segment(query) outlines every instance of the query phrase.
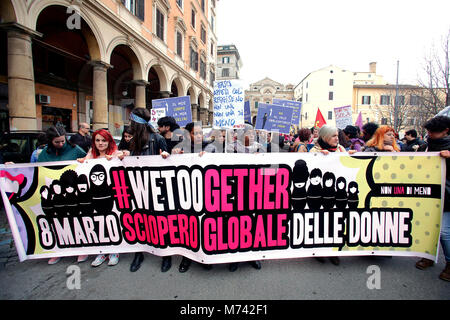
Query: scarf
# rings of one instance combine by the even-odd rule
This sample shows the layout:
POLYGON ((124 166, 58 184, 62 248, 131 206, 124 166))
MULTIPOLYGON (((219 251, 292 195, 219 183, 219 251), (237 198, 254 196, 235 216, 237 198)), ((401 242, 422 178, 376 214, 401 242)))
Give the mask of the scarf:
POLYGON ((337 150, 337 146, 334 146, 334 147, 330 145, 324 141, 323 141, 320 137, 317 141, 321 148, 327 150, 331 152, 335 152, 337 150))
POLYGON ((428 138, 427 140, 428 146, 428 151, 435 151, 450 150, 450 137, 448 134, 446 137, 439 139, 432 139, 428 138))

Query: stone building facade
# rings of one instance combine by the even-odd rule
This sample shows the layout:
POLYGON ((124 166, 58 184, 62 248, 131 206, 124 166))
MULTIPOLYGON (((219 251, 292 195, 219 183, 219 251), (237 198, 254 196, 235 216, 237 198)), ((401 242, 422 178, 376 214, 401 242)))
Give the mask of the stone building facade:
POLYGON ((212 107, 212 79, 215 73, 217 39, 215 35, 216 0, 5 0, 0 2, 0 96, 0 120, 6 111, 9 130, 32 129, 44 129, 58 121, 62 122, 68 131, 76 131, 79 121, 91 122, 93 129, 108 127, 116 135, 127 121, 131 107, 151 108, 152 99, 190 95, 193 120, 202 120, 206 126, 212 107))

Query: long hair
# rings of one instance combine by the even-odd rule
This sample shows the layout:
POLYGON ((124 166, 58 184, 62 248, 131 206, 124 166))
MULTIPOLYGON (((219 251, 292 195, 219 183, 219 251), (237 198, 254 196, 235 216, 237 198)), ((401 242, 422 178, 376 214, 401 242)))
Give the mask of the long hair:
POLYGON ((61 136, 65 136, 65 142, 73 148, 76 146, 72 143, 71 143, 69 139, 67 139, 66 132, 64 128, 60 126, 56 127, 57 126, 52 126, 47 129, 45 135, 46 133, 47 145, 47 152, 49 153, 54 152, 58 153, 52 142, 53 140, 54 139, 61 136))
MULTIPOLYGON (((138 123, 134 121, 130 121, 130 128, 132 132, 133 138, 130 144, 130 151, 136 154, 140 154, 144 148, 144 147, 148 142, 150 137, 150 133, 156 132, 149 125, 145 124, 138 123)), ((146 121, 149 121, 151 117, 150 112, 145 108, 133 108, 132 113, 138 116, 146 121)))
MULTIPOLYGON (((395 136, 395 132, 393 128, 389 126, 385 125, 378 127, 373 136, 366 144, 366 146, 371 147, 375 147, 380 150, 384 150, 384 135, 388 132, 393 131, 394 135, 395 136)), ((400 150, 396 142, 396 141, 395 137, 393 141, 392 146, 396 151, 400 151, 400 150)))
POLYGON ((108 148, 107 146, 106 153, 107 155, 111 155, 118 149, 116 144, 110 132, 104 129, 99 129, 93 133, 92 140, 92 147, 91 151, 93 156, 93 158, 97 158, 101 155, 100 154, 95 144, 95 142, 97 135, 99 135, 103 137, 108 143, 108 148))

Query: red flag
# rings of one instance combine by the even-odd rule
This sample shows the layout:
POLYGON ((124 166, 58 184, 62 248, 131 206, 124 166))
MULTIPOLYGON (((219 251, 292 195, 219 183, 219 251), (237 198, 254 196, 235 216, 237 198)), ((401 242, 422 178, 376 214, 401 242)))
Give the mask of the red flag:
POLYGON ((320 128, 324 125, 326 125, 326 122, 320 110, 320 107, 317 112, 316 119, 315 118, 315 123, 314 127, 316 127, 320 128))

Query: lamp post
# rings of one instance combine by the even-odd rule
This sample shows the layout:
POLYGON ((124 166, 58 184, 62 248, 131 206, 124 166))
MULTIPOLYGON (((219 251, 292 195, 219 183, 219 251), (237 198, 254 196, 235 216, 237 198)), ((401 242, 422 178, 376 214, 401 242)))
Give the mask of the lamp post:
POLYGON ((394 105, 394 129, 397 133, 398 131, 398 93, 399 89, 398 84, 399 66, 399 61, 397 61, 397 68, 396 87, 396 91, 394 105))

